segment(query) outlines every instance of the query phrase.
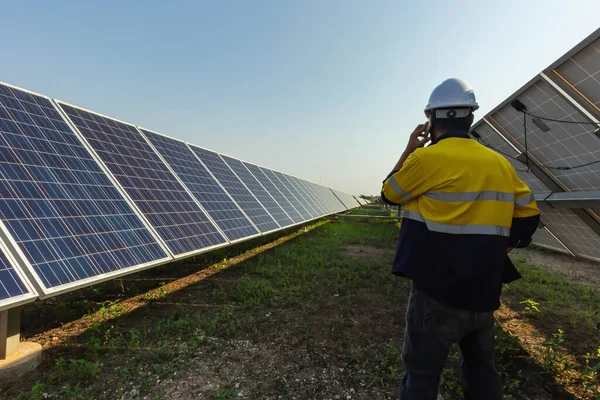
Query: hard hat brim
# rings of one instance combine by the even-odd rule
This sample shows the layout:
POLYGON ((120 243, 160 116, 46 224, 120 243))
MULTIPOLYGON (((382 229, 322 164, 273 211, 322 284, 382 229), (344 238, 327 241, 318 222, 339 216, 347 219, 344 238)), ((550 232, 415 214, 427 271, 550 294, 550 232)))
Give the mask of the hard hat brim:
POLYGON ((480 107, 479 106, 476 102, 475 104, 471 103, 453 103, 447 102, 449 103, 445 103, 429 104, 427 105, 424 110, 425 112, 441 108, 470 108, 474 111, 478 109, 480 107))

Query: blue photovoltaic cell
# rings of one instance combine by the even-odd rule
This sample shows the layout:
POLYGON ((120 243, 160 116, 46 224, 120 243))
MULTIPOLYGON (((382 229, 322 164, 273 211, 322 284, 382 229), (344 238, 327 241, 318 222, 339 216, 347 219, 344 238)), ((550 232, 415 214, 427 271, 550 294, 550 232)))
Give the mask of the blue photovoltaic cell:
POLYGON ((323 198, 322 194, 317 191, 316 185, 310 182, 297 178, 298 183, 304 187, 306 191, 311 193, 316 203, 319 208, 320 215, 327 215, 332 213, 330 204, 328 204, 327 199, 323 198))
POLYGON ((119 270, 153 262, 168 257, 119 192, 75 135, 48 99, 0 84, 0 216, 29 263, 45 288, 54 288, 119 270))
POLYGON ((17 274, 15 270, 9 262, 3 251, 0 250, 0 303, 6 303, 9 299, 21 296, 30 293, 21 278, 17 274))
POLYGON ((287 214, 295 223, 299 223, 305 220, 302 216, 282 192, 276 187, 281 185, 279 184, 276 186, 262 170, 261 168, 253 164, 243 162, 244 165, 269 193, 284 210, 287 214))
POLYGON ((260 167, 276 185, 289 200, 305 219, 306 220, 314 219, 314 215, 309 211, 309 207, 305 200, 300 195, 294 186, 290 184, 281 173, 265 168, 260 167))
POLYGON ((184 142, 145 130, 142 130, 145 135, 206 211, 228 238, 232 241, 259 234, 256 229, 227 194, 184 142))
POLYGON ((305 197, 308 196, 308 200, 315 211, 319 217, 327 214, 322 200, 318 198, 318 196, 313 192, 309 186, 304 184, 301 179, 297 178, 298 177, 287 176, 287 178, 293 180, 296 185, 297 185, 299 189, 303 190, 306 195, 305 197))
POLYGON ((332 198, 329 197, 327 193, 332 193, 325 188, 317 184, 310 182, 304 181, 304 183, 310 187, 317 195, 323 202, 325 210, 327 214, 331 214, 337 212, 338 210, 332 201, 332 198))
POLYGON ((273 218, 278 222, 281 227, 285 227, 294 224, 294 221, 288 216, 284 210, 273 198, 269 193, 246 167, 241 161, 224 155, 220 155, 223 159, 233 170, 236 174, 254 195, 266 209, 273 218))
POLYGON ((60 103, 60 105, 102 160, 173 253, 179 255, 203 249, 227 242, 193 199, 134 126, 60 103))
POLYGON ((329 188, 319 185, 318 184, 318 188, 328 200, 330 202, 332 206, 332 210, 335 212, 339 212, 345 210, 345 208, 342 204, 335 196, 331 191, 329 188))
POLYGON ((218 181, 234 200, 237 204, 258 228, 262 232, 268 232, 281 228, 276 222, 221 158, 216 152, 211 151, 194 146, 191 146, 191 148, 218 181))
POLYGON ((313 217, 319 217, 323 215, 320 211, 316 200, 312 194, 308 191, 300 184, 299 179, 292 176, 286 174, 280 173, 297 191, 305 200, 308 205, 308 209, 313 217))

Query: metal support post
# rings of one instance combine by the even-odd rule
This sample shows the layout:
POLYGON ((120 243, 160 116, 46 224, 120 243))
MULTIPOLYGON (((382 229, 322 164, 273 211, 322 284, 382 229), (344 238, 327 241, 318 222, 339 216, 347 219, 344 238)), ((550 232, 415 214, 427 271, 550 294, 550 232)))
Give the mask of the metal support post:
POLYGON ((4 360, 13 354, 18 350, 20 339, 20 317, 21 307, 7 309, 9 310, 0 311, 0 360, 4 360))

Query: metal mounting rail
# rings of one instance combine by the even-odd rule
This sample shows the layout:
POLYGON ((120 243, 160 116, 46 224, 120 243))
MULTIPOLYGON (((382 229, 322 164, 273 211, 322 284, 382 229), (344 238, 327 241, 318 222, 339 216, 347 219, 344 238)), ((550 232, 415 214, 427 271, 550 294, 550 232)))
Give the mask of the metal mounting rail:
POLYGON ((567 192, 556 192, 538 193, 534 195, 537 202, 540 203, 546 203, 555 208, 596 208, 596 209, 600 208, 600 190, 591 190, 589 191, 567 192))

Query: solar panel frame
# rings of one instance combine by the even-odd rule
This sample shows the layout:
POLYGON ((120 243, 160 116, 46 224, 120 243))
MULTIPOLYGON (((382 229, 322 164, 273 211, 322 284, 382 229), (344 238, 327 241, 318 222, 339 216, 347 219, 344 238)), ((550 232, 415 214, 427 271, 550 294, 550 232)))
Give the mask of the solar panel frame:
MULTIPOLYGON (((15 282, 18 286, 20 283, 23 287, 23 293, 14 296, 10 296, 0 300, 0 311, 7 309, 17 307, 35 301, 39 296, 27 273, 25 271, 22 266, 22 261, 16 258, 5 243, 11 238, 9 233, 1 220, 0 222, 0 236, 3 238, 0 241, 0 274, 6 271, 13 271, 15 276, 11 276, 12 280, 20 279, 20 282, 15 282), (7 267, 3 268, 3 263, 7 263, 7 267)), ((0 285, 4 291, 9 292, 4 286, 0 279, 0 285)), ((16 246, 15 242, 12 246, 16 246)))
POLYGON ((342 210, 342 207, 339 201, 331 191, 326 187, 319 184, 312 184, 315 189, 321 196, 328 205, 330 214, 334 214, 342 210))
MULTIPOLYGON (((152 261, 123 268, 66 283, 53 286, 46 285, 35 269, 29 259, 19 245, 17 240, 2 221, 0 221, 0 233, 4 241, 4 245, 8 250, 10 256, 17 264, 22 275, 26 277, 27 283, 38 295, 34 296, 42 299, 68 292, 87 286, 136 272, 173 261, 170 254, 152 229, 143 218, 139 217, 136 208, 132 206, 130 200, 124 193, 122 189, 105 170, 93 153, 80 139, 70 122, 64 115, 54 100, 44 95, 1 82, 0 84, 16 91, 31 95, 47 102, 48 108, 56 112, 57 117, 70 131, 78 146, 87 152, 91 161, 101 175, 106 177, 108 181, 121 197, 123 202, 129 207, 133 215, 138 218, 142 228, 146 229, 157 245, 162 250, 164 257, 152 261)), ((42 108, 47 106, 38 103, 42 108)), ((98 269, 99 265, 93 268, 98 269)), ((57 179, 57 184, 61 183, 57 179)), ((81 213, 81 217, 86 216, 81 213)), ((61 261, 57 258, 56 262, 61 261)))
POLYGON ((209 153, 211 157, 213 155, 219 160, 217 162, 221 161, 226 169, 237 179, 236 183, 240 183, 243 187, 242 191, 247 191, 247 192, 261 208, 276 226, 278 227, 264 231, 262 231, 252 217, 234 196, 235 195, 229 187, 224 185, 227 184, 216 175, 215 166, 211 165, 197 152, 193 151, 196 156, 203 164, 223 189, 228 193, 230 197, 242 212, 260 233, 267 234, 274 232, 281 229, 281 227, 278 222, 274 219, 258 199, 254 195, 226 162, 220 156, 218 152, 196 145, 189 143, 187 144, 193 150, 194 148, 198 149, 202 152, 209 153))
POLYGON ((318 192, 316 185, 311 182, 305 180, 300 178, 296 178, 298 183, 304 187, 307 192, 311 193, 315 202, 320 208, 320 212, 322 216, 332 214, 331 206, 321 193, 318 192))
POLYGON ((346 210, 346 208, 336 195, 333 192, 330 188, 321 185, 317 185, 325 197, 328 198, 330 203, 331 203, 335 213, 338 213, 346 210))
POLYGON ((574 255, 554 234, 546 227, 537 229, 532 238, 532 243, 541 247, 548 249, 566 254, 574 255))
POLYGON ((98 117, 106 119, 118 124, 123 124, 135 130, 145 144, 149 146, 153 153, 165 167, 169 173, 181 187, 198 209, 202 213, 218 232, 222 235, 210 218, 204 211, 194 196, 190 195, 186 186, 181 184, 178 176, 172 172, 170 166, 166 164, 158 152, 148 142, 137 126, 128 122, 112 117, 78 106, 59 100, 54 100, 65 119, 74 131, 80 140, 88 149, 112 181, 116 183, 133 206, 138 215, 146 224, 160 241, 163 247, 167 249, 173 260, 176 260, 204 253, 228 245, 227 237, 223 237, 224 241, 220 243, 181 253, 175 254, 172 249, 168 246, 167 242, 159 233, 157 229, 151 222, 149 218, 142 210, 127 190, 122 184, 88 140, 82 133, 67 113, 62 107, 63 105, 92 115, 98 117))
POLYGON ((242 160, 236 158, 222 153, 218 153, 223 160, 232 170, 254 196, 256 199, 279 225, 283 229, 292 226, 296 224, 293 220, 278 202, 256 177, 255 177, 242 160))
MULTIPOLYGON (((183 140, 176 138, 142 127, 138 127, 138 129, 146 140, 155 151, 172 173, 204 212, 216 228, 226 240, 225 244, 217 246, 220 247, 237 243, 260 236, 262 234, 252 222, 237 203, 206 166, 204 162, 196 155, 191 146, 195 146, 183 140), (230 238, 227 233, 219 224, 204 205, 202 200, 196 197, 193 190, 183 179, 180 175, 166 159, 147 136, 144 132, 157 135, 164 138, 175 141, 185 146, 189 153, 193 158, 210 176, 216 185, 231 202, 245 219, 247 219, 250 225, 255 229, 257 233, 239 238, 230 238)), ((206 251, 217 249, 213 247, 206 251)), ((224 212, 222 209, 217 211, 224 212)))
MULTIPOLYGON (((476 130, 483 140, 483 144, 487 143, 494 151, 498 150, 502 152, 500 154, 512 164, 521 180, 529 186, 533 193, 550 193, 553 191, 530 171, 526 171, 526 165, 515 159, 520 153, 517 148, 508 141, 486 118, 483 118, 472 127, 471 131, 476 130)), ((558 237, 554 232, 555 229, 564 234, 569 231, 560 228, 551 220, 547 220, 545 229, 549 233, 546 235, 538 229, 536 234, 533 239, 533 243, 547 248, 560 251, 561 248, 569 253, 574 254, 569 247, 569 237, 558 237)))
POLYGON ((301 187, 294 177, 288 175, 284 173, 279 172, 278 177, 282 177, 288 182, 289 186, 297 192, 299 196, 303 199, 305 207, 311 215, 313 220, 320 217, 320 215, 316 203, 312 200, 311 196, 301 187))
POLYGON ((275 171, 268 168, 258 166, 261 170, 273 184, 292 205, 306 222, 311 220, 314 218, 308 211, 301 202, 292 192, 286 185, 277 175, 275 171))
POLYGON ((241 161, 250 172, 261 184, 267 191, 284 210, 289 217, 294 221, 294 224, 299 224, 305 222, 304 218, 296 208, 281 191, 271 180, 261 167, 255 164, 244 161, 241 161))

